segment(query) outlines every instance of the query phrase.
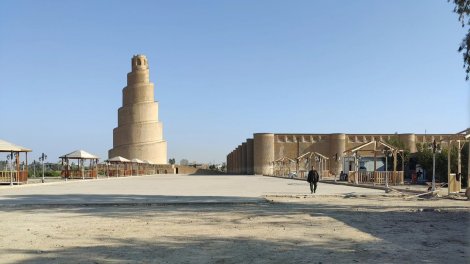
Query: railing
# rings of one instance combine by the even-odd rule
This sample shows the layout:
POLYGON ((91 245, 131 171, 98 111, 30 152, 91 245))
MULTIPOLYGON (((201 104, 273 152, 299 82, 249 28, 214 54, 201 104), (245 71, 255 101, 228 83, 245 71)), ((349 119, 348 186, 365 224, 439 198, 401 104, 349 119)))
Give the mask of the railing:
POLYGON ((395 171, 397 172, 391 171, 377 171, 375 172, 374 183, 377 184, 385 184, 386 180, 387 177, 388 179, 388 184, 393 185, 397 185, 404 184, 404 176, 403 171, 395 171))
POLYGON ((129 169, 108 169, 107 174, 110 177, 120 177, 129 176, 133 175, 133 171, 129 169))
POLYGON ((320 179, 333 179, 334 177, 334 175, 330 174, 330 171, 328 170, 323 170, 320 175, 320 179))
POLYGON ((65 170, 61 171, 61 176, 65 178, 66 177, 70 179, 72 179, 93 178, 91 179, 97 178, 97 170, 72 170, 64 171, 65 170))
POLYGON ((28 179, 28 172, 26 171, 0 171, 0 183, 11 183, 9 182, 16 183, 26 183, 28 179))
MULTIPOLYGON (((293 178, 302 179, 307 179, 308 174, 308 170, 300 170, 297 172, 294 170, 289 170, 289 168, 274 168, 272 176, 284 177, 288 177, 293 176, 293 178)), ((320 178, 320 180, 329 179, 334 179, 334 175, 330 174, 330 170, 323 170, 322 173, 318 171, 320 178)))
POLYGON ((287 168, 283 168, 281 169, 275 169, 273 174, 275 175, 273 176, 283 176, 287 177, 291 171, 287 168))
POLYGON ((350 171, 348 177, 348 182, 355 184, 361 184, 363 183, 383 185, 385 184, 385 179, 388 178, 388 183, 392 185, 397 185, 404 184, 404 175, 403 171, 375 171, 371 172, 365 171, 350 171))
POLYGON ((101 175, 107 175, 110 177, 138 176, 152 175, 159 174, 172 174, 175 172, 173 166, 165 165, 144 165, 142 164, 138 165, 120 164, 118 167, 114 164, 108 166, 105 164, 98 164, 98 170, 101 175))

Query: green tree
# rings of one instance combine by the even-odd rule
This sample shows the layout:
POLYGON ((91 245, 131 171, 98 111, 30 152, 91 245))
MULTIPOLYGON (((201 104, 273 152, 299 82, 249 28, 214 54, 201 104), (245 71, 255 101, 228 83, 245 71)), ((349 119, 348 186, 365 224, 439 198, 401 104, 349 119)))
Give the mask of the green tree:
MULTIPOLYGON (((433 159, 433 155, 432 150, 420 144, 417 144, 417 153, 414 154, 417 163, 421 165, 427 172, 427 180, 432 180, 433 159)), ((449 148, 444 148, 441 152, 436 153, 436 164, 435 162, 436 181, 441 182, 448 182, 448 156, 449 148)), ((450 150, 451 168, 452 173, 456 173, 458 164, 458 149, 454 144, 450 150)), ((462 175, 466 172, 466 167, 462 166, 462 175)), ((468 156, 462 154, 462 161, 468 156)), ((464 162, 462 162, 463 166, 464 162)))
POLYGON ((421 165, 423 169, 427 172, 428 180, 430 180, 431 175, 432 177, 433 156, 432 150, 431 150, 426 146, 421 145, 423 144, 418 143, 417 146, 417 151, 414 155, 415 159, 416 159, 416 163, 421 165))
MULTIPOLYGON (((463 28, 470 25, 470 0, 452 0, 455 5, 454 10, 453 10, 459 17, 458 19, 461 23, 463 28)), ((470 45, 470 28, 469 28, 458 49, 458 51, 463 53, 464 66, 466 73, 466 80, 469 81, 470 69, 470 53, 469 49, 470 45)), ((451 0, 447 0, 450 2, 451 0)))
MULTIPOLYGON (((388 144, 401 150, 403 150, 403 155, 397 155, 397 170, 401 170, 403 166, 403 161, 404 163, 404 167, 407 168, 408 166, 410 154, 410 150, 405 148, 405 144, 399 138, 397 133, 394 133, 396 134, 385 142, 388 143, 388 144)), ((393 158, 392 156, 388 165, 389 169, 393 168, 393 158)))
POLYGON ((464 186, 468 186, 468 154, 469 142, 465 143, 462 149, 461 155, 462 163, 462 185, 464 186))

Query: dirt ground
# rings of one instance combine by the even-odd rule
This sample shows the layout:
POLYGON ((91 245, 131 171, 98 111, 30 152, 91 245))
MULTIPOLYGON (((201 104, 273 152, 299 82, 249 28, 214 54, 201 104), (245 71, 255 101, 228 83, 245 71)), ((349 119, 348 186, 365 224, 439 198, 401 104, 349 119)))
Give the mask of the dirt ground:
POLYGON ((43 205, 33 206, 0 207, 1 223, 0 250, 0 263, 424 263, 470 263, 470 202, 446 199, 426 200, 379 196, 351 197, 318 197, 296 198, 268 197, 268 202, 239 204, 128 205, 60 206, 43 205))

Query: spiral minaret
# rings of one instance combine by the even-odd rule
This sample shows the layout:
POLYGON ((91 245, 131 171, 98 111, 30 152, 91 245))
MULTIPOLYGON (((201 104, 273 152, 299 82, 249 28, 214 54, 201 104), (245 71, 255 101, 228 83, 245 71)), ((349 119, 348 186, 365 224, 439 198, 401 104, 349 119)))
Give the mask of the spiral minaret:
POLYGON ((132 71, 127 74, 127 86, 122 90, 123 96, 123 105, 118 110, 118 126, 113 131, 113 148, 108 152, 109 158, 120 156, 130 159, 137 158, 143 160, 147 160, 157 164, 167 164, 167 143, 163 139, 163 131, 162 124, 158 119, 158 103, 154 99, 154 84, 149 81, 149 68, 147 58, 143 55, 134 55, 131 61, 132 67, 132 71))

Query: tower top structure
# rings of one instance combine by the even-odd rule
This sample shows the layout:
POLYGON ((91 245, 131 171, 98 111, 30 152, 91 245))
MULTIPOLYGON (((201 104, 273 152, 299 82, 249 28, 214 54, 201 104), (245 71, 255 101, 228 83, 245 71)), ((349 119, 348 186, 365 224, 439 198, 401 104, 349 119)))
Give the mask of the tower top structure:
POLYGON ((132 71, 141 70, 147 70, 149 69, 148 62, 146 56, 141 54, 137 54, 132 57, 131 62, 132 67, 132 71))

